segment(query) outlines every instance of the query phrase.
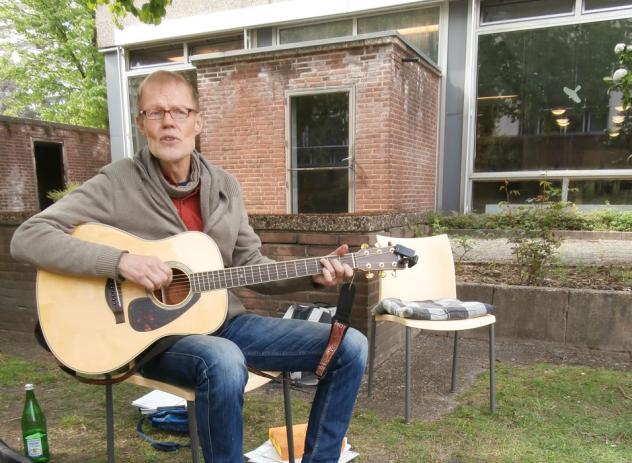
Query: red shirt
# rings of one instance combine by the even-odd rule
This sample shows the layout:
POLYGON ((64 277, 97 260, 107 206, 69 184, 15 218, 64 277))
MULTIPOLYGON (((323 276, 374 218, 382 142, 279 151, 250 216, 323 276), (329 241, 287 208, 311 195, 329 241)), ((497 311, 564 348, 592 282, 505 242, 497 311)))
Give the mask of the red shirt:
POLYGON ((203 231, 203 222, 201 214, 200 201, 200 189, 199 185, 192 193, 185 197, 181 198, 171 198, 182 220, 189 231, 203 231))

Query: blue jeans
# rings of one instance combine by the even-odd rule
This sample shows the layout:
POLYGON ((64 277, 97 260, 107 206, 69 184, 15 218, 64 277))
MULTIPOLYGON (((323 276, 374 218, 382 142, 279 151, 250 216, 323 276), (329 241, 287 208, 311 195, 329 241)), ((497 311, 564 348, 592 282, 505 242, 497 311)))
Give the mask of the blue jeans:
MULTIPOLYGON (((315 370, 328 340, 330 325, 299 320, 264 317, 252 314, 243 314, 232 319, 215 335, 191 335, 183 338, 143 367, 142 374, 148 377, 195 389, 196 412, 203 455, 206 463, 232 463, 243 462, 243 391, 248 378, 247 365, 260 370, 281 371, 315 370)), ((348 427, 356 397, 365 369, 367 354, 367 337, 350 327, 325 376, 318 384, 309 419, 303 463, 332 463, 338 461, 342 442, 348 427)))

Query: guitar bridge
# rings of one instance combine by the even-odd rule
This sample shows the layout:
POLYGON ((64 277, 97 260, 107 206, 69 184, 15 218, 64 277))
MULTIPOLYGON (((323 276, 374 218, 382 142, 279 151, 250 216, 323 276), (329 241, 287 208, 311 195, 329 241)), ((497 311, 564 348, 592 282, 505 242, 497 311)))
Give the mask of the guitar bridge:
POLYGON ((122 302, 122 297, 120 285, 116 280, 110 278, 106 280, 105 291, 105 296, 107 304, 114 316, 116 324, 125 323, 125 317, 124 310, 122 302))

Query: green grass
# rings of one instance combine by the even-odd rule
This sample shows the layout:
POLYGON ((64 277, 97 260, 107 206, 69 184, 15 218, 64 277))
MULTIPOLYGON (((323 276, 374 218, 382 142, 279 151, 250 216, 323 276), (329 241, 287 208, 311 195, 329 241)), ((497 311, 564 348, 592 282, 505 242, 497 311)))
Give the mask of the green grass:
POLYGON ((417 423, 406 426, 396 422, 382 423, 370 412, 358 414, 353 424, 352 432, 363 438, 353 440, 361 447, 365 440, 381 440, 387 445, 397 449, 395 462, 439 461, 480 462, 632 462, 632 374, 585 368, 544 365, 533 365, 522 367, 508 367, 500 365, 498 369, 498 410, 494 416, 488 412, 486 378, 480 378, 472 389, 461 397, 462 405, 442 420, 431 423, 417 423))
MULTIPOLYGON (((514 367, 499 363, 497 370, 497 414, 489 413, 487 390, 488 378, 484 375, 477 380, 474 386, 460 397, 460 406, 441 420, 404 425, 401 420, 382 420, 370 409, 356 409, 349 433, 349 441, 361 455, 359 462, 381 463, 392 462, 519 462, 523 463, 632 462, 632 373, 582 367, 569 367, 544 364, 514 367)), ((27 362, 0 354, 0 437, 20 449, 19 419, 23 398, 22 384, 34 381, 37 396, 47 416, 53 462, 105 462, 104 388, 80 383, 64 374, 52 363, 27 362)), ((138 415, 129 402, 147 391, 134 386, 124 384, 115 386, 115 421, 117 458, 128 463, 155 462, 189 462, 189 450, 165 453, 154 450, 135 436, 134 428, 138 415)), ((244 415, 245 427, 245 448, 249 450, 266 440, 268 427, 283 425, 282 395, 279 387, 260 390, 246 396, 244 415)), ((293 395, 294 422, 305 422, 309 409, 309 397, 296 391, 293 395)), ((184 441, 180 436, 157 434, 159 438, 184 441)))

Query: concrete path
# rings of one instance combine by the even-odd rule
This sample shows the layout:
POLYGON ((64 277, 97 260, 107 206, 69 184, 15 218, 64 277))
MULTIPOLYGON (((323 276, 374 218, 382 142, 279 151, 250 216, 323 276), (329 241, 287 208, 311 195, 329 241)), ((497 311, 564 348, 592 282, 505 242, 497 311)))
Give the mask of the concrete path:
MULTIPOLYGON (((612 264, 627 265, 632 265, 632 240, 604 239, 581 239, 565 238, 558 250, 558 257, 563 264, 576 265, 608 265, 612 264)), ((464 254, 464 249, 459 243, 459 239, 451 237, 452 245, 455 260, 474 262, 511 262, 515 260, 511 252, 513 246, 504 238, 483 239, 471 238, 470 244, 474 248, 464 254)))

